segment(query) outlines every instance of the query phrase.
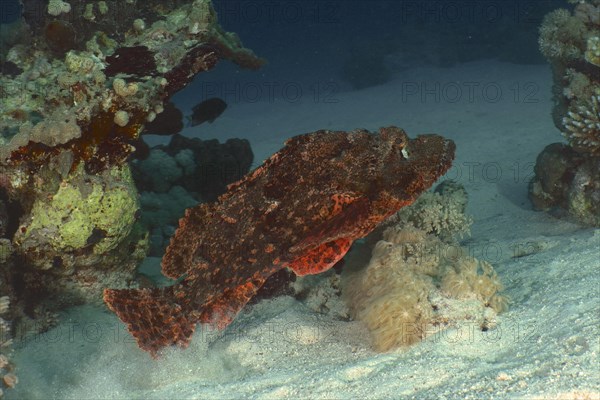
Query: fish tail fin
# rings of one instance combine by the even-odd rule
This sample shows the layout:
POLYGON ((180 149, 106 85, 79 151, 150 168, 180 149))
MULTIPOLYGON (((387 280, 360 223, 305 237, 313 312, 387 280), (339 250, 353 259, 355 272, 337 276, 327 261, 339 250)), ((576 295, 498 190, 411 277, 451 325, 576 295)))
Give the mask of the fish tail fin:
POLYGON ((104 289, 104 300, 107 305, 122 321, 126 323, 129 331, 136 340, 140 348, 150 353, 153 358, 157 357, 158 351, 167 346, 176 345, 183 347, 187 347, 194 332, 198 320, 187 310, 177 303, 173 287, 165 288, 141 289, 104 289))

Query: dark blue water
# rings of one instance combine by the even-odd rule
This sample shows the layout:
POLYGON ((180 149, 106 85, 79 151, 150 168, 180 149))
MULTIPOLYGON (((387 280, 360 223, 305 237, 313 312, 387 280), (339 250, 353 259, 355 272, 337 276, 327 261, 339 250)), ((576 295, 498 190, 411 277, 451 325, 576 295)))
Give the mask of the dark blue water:
MULTIPOLYGON (((245 45, 270 62, 258 72, 241 70, 224 62, 216 70, 197 76, 197 81, 174 98, 184 107, 191 106, 200 98, 220 96, 230 102, 253 101, 272 101, 275 96, 286 96, 285 85, 313 86, 308 90, 325 93, 329 90, 340 91, 359 89, 386 83, 394 74, 407 69, 424 66, 444 67, 477 60, 491 59, 520 64, 541 64, 545 62, 538 49, 538 28, 544 15, 556 8, 566 6, 562 0, 523 1, 517 0, 498 1, 436 0, 414 1, 384 0, 366 1, 344 0, 321 1, 299 0, 280 1, 226 0, 214 2, 220 23, 225 30, 237 33, 245 45), (235 98, 220 84, 221 80, 231 81, 232 76, 237 80, 255 82, 260 88, 242 98, 235 98)), ((292 86, 287 95, 293 96, 292 86)))

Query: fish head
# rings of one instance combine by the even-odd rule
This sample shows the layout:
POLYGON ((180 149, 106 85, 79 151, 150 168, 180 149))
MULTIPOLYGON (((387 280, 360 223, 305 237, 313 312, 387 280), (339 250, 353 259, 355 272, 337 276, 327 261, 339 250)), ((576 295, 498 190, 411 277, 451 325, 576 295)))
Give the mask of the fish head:
POLYGON ((420 135, 413 139, 409 139, 405 132, 399 128, 394 127, 380 128, 380 167, 382 172, 378 180, 374 181, 374 186, 371 190, 375 193, 386 193, 401 201, 412 200, 421 193, 433 185, 451 167, 455 152, 455 146, 454 142, 439 135, 433 134, 420 135))

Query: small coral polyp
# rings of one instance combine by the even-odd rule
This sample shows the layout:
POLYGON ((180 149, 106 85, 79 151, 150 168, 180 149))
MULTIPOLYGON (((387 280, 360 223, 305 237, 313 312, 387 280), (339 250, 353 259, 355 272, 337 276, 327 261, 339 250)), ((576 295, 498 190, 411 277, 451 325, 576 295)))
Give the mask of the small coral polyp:
POLYGON ((596 36, 589 38, 587 42, 587 48, 585 54, 585 59, 590 63, 600 67, 600 37, 596 36))

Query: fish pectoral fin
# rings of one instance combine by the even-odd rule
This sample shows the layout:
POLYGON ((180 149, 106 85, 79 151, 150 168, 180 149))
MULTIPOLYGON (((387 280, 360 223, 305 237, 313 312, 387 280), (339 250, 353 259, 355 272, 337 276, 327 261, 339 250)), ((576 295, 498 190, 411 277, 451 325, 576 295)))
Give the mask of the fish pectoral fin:
POLYGON ((200 322, 215 326, 219 329, 223 329, 229 325, 240 311, 246 304, 256 293, 266 280, 261 278, 246 282, 246 283, 233 288, 228 288, 208 301, 202 309, 200 316, 200 322))
POLYGON ((354 200, 351 204, 347 205, 343 212, 339 212, 328 220, 324 222, 311 231, 307 232, 306 238, 290 248, 290 252, 294 254, 302 254, 307 251, 311 251, 321 246, 341 240, 351 238, 350 243, 360 235, 360 229, 361 223, 367 219, 369 215, 369 205, 366 199, 362 198, 354 200))
POLYGON ((187 347, 195 330, 197 321, 189 311, 175 302, 174 287, 145 289, 104 289, 104 300, 108 307, 126 324, 129 331, 133 336, 141 349, 148 351, 155 359, 160 350, 166 346, 177 345, 183 348, 187 347))
POLYGON ((369 202, 364 198, 349 193, 331 196, 334 202, 330 219, 321 224, 315 229, 307 234, 306 238, 296 245, 290 248, 290 253, 298 255, 288 266, 298 275, 317 274, 328 270, 340 260, 347 253, 355 239, 362 236, 361 225, 369 217, 369 202))
POLYGON ((347 238, 341 238, 334 241, 328 242, 314 248, 307 252, 290 263, 288 267, 294 271, 296 275, 301 276, 311 274, 317 274, 326 271, 335 265, 348 251, 353 241, 347 238))

